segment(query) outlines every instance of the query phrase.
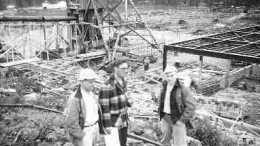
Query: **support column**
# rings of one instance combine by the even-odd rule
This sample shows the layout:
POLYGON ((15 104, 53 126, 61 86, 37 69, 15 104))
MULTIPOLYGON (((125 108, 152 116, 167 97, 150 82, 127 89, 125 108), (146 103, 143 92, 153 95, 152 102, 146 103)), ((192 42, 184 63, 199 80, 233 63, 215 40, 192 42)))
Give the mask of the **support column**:
POLYGON ((249 76, 252 76, 254 73, 254 66, 256 66, 256 64, 252 64, 250 67, 249 74, 249 76))
POLYGON ((200 64, 199 68, 200 66, 199 71, 199 91, 200 89, 199 93, 203 92, 201 91, 202 89, 202 77, 203 63, 203 56, 200 56, 199 58, 200 64))
POLYGON ((47 46, 47 40, 46 31, 46 27, 44 24, 43 26, 44 40, 44 50, 46 51, 47 55, 47 61, 49 61, 49 52, 47 46))
POLYGON ((59 41, 59 26, 56 22, 56 49, 59 49, 60 48, 59 44, 60 46, 59 41))
POLYGON ((72 25, 70 22, 67 29, 67 37, 69 41, 69 47, 71 50, 72 51, 73 50, 72 43, 72 25))
POLYGON ((230 73, 231 65, 231 61, 229 58, 228 62, 227 71, 225 78, 225 88, 228 88, 229 86, 229 81, 230 73))
MULTIPOLYGON (((30 58, 27 56, 28 52, 26 55, 26 45, 28 41, 28 39, 27 41, 28 36, 24 36, 26 37, 23 37, 25 43, 24 44, 22 47, 22 54, 25 59, 30 58)), ((21 26, 23 27, 23 33, 29 34, 29 30, 28 27, 30 26, 25 25, 21 26)), ((31 54, 30 55, 31 57, 31 54)))
POLYGON ((91 0, 94 10, 95 15, 98 22, 98 26, 102 37, 102 41, 103 41, 107 56, 107 58, 111 59, 111 54, 108 46, 107 45, 106 39, 105 41, 104 38, 105 38, 104 35, 103 22, 102 22, 97 9, 96 5, 96 1, 92 0, 91 0))
POLYGON ((163 52, 163 72, 166 68, 167 64, 167 49, 164 45, 163 52))
POLYGON ((125 0, 125 20, 127 23, 128 13, 128 0, 125 0))

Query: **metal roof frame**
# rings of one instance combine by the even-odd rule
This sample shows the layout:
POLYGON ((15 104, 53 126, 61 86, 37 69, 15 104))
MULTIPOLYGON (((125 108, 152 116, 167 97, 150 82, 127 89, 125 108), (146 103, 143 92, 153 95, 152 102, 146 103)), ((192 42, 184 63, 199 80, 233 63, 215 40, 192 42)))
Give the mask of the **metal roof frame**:
POLYGON ((207 56, 226 59, 240 60, 245 62, 260 63, 260 25, 256 25, 245 28, 238 29, 233 31, 211 35, 199 38, 181 42, 176 43, 167 45, 164 45, 163 58, 163 68, 167 67, 166 66, 167 60, 167 51, 174 51, 188 53, 203 56, 207 56))

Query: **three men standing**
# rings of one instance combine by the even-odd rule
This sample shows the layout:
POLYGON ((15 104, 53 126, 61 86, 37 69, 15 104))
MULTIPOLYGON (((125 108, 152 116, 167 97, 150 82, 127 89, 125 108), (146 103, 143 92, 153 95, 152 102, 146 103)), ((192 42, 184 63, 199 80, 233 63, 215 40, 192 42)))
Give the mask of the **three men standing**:
MULTIPOLYGON (((93 87, 99 76, 91 69, 82 69, 79 76, 80 85, 78 89, 74 92, 69 100, 69 104, 67 112, 67 124, 69 133, 71 140, 75 146, 95 146, 99 138, 100 131, 98 121, 102 119, 103 126, 105 127, 105 133, 108 135, 114 135, 113 133, 117 132, 117 140, 119 137, 119 141, 117 145, 113 143, 106 143, 107 146, 111 145, 116 146, 126 146, 128 125, 128 115, 127 108, 131 106, 125 94, 127 85, 126 86, 125 76, 128 70, 128 65, 127 60, 121 59, 113 61, 113 73, 99 93, 99 99, 93 92, 93 87), (98 100, 100 104, 101 110, 99 110, 98 100)), ((174 146, 187 146, 186 135, 186 127, 185 125, 193 115, 196 107, 195 108, 194 100, 188 88, 184 85, 182 76, 169 77, 168 80, 163 83, 163 88, 161 94, 159 107, 160 119, 162 119, 163 125, 163 135, 162 144, 171 146, 171 140, 173 139, 174 146)))

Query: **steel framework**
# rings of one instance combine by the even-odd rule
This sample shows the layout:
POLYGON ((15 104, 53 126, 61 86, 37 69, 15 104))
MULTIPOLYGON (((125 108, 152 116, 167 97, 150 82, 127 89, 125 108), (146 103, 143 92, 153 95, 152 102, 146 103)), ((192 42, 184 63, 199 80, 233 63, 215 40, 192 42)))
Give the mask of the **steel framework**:
POLYGON ((223 33, 211 35, 204 37, 200 38, 172 44, 164 45, 163 60, 163 65, 165 69, 167 60, 167 51, 175 51, 180 52, 189 53, 202 56, 207 56, 228 59, 238 60, 248 62, 256 63, 260 64, 260 25, 256 26, 253 26, 223 33))
POLYGON ((182 42, 166 45, 164 45, 163 58, 163 71, 167 65, 167 55, 168 51, 173 51, 194 54, 200 56, 199 61, 200 59, 199 80, 199 85, 201 89, 203 84, 202 79, 203 56, 207 56, 225 59, 228 59, 227 70, 225 74, 225 87, 230 87, 230 80, 231 60, 237 60, 246 62, 251 63, 255 63, 260 64, 260 25, 250 26, 252 27, 243 28, 232 31, 207 36, 182 42))
MULTIPOLYGON (((132 33, 141 38, 148 45, 141 45, 145 46, 149 45, 151 51, 145 51, 143 53, 156 51, 161 52, 160 47, 135 6, 132 0, 120 0, 116 3, 112 3, 108 0, 67 0, 67 14, 60 16, 14 16, 1 16, 0 20, 3 32, 6 32, 2 43, 5 45, 1 48, 0 57, 4 57, 7 58, 7 62, 22 61, 20 60, 32 61, 34 57, 39 57, 42 52, 46 52, 47 60, 49 60, 51 50, 60 47, 59 43, 63 42, 64 51, 68 47, 76 52, 75 55, 83 52, 90 52, 87 50, 103 48, 108 60, 115 58, 115 52, 120 51, 121 41, 123 37, 132 33), (140 34, 136 28, 137 23, 143 25, 145 29, 149 33, 148 37, 140 34), (35 27, 38 27, 40 31, 38 33, 42 36, 35 41, 35 36, 31 34, 35 27), (128 9, 131 5, 134 11, 134 17, 129 18, 128 9), (38 49, 38 53, 34 53, 34 55, 30 57, 25 57, 25 54, 31 51, 34 51, 38 49), (59 29, 63 27, 68 27, 65 29, 59 29), (120 16, 124 13, 124 17, 120 16), (24 31, 16 31, 20 29, 24 31), (51 34, 48 32, 52 31, 51 34), (124 4, 122 8, 123 1, 124 4)), ((17 63, 6 63, 2 66, 12 65, 17 63)), ((66 50, 65 55, 61 56, 62 58, 67 57, 66 50)))
POLYGON ((91 35, 103 41, 104 48, 106 49, 109 59, 113 59, 115 53, 118 49, 120 45, 120 40, 125 36, 133 33, 139 37, 150 45, 154 48, 160 51, 160 47, 152 33, 145 22, 142 18, 139 11, 135 6, 132 0, 120 0, 116 3, 113 3, 109 0, 85 0, 79 1, 77 0, 73 2, 68 0, 69 9, 69 13, 78 14, 83 20, 84 24, 91 24, 90 27, 94 28, 94 34, 91 35), (141 35, 135 27, 138 24, 142 24, 149 34, 148 38, 141 35), (134 17, 130 18, 128 12, 129 7, 132 7, 134 10, 134 17), (105 29, 109 29, 109 34, 105 34, 105 29), (108 44, 111 40, 115 42, 111 46, 111 43, 108 44), (124 6, 122 10, 123 1, 124 2, 124 6), (93 15, 94 19, 91 19, 93 15))

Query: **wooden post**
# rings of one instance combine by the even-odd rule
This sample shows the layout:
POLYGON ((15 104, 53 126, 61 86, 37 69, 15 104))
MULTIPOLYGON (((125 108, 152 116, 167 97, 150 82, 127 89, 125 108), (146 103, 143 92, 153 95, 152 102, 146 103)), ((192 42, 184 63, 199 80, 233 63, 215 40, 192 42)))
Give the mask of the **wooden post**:
MULTIPOLYGON (((120 33, 118 33, 114 47, 114 50, 112 56, 112 60, 116 59, 115 58, 115 55, 117 50, 120 37, 120 33)), ((120 32, 120 31, 119 30, 119 32, 120 32)))
MULTIPOLYGON (((12 41, 13 39, 11 33, 10 26, 8 28, 8 32, 11 39, 12 41)), ((9 50, 6 51, 7 53, 7 62, 9 62, 9 52, 7 52, 9 50)), ((10 51, 14 52, 13 51, 13 46, 10 51)), ((12 54, 13 54, 13 53, 12 52, 12 54)))
POLYGON ((14 47, 12 47, 12 61, 15 61, 14 52, 14 50, 15 52, 14 47))
POLYGON ((200 63, 200 64, 199 68, 200 66, 199 71, 199 91, 200 89, 199 93, 203 92, 201 91, 202 89, 202 77, 203 63, 203 56, 201 56, 199 57, 200 63))
POLYGON ((7 62, 9 62, 9 53, 7 51, 7 62))
POLYGON ((250 76, 252 76, 254 73, 254 66, 256 66, 256 64, 254 64, 250 66, 249 75, 250 76))
POLYGON ((44 50, 46 51, 47 55, 47 61, 49 61, 49 52, 47 48, 47 40, 46 31, 46 27, 44 24, 43 26, 44 40, 44 50))
POLYGON ((104 38, 104 33, 103 24, 99 15, 96 5, 96 1, 92 0, 91 0, 94 10, 95 15, 98 22, 98 26, 100 30, 102 38, 106 52, 107 56, 107 58, 109 58, 110 60, 111 54, 109 50, 109 47, 107 45, 106 40, 104 40, 105 36, 104 38))
POLYGON ((227 66, 228 64, 227 68, 227 72, 225 78, 225 88, 228 88, 229 86, 229 81, 230 73, 231 65, 231 61, 229 58, 228 62, 227 66))
POLYGON ((128 13, 128 0, 125 0, 125 20, 127 23, 128 13))
POLYGON ((80 52, 81 51, 79 50, 84 48, 80 48, 78 42, 78 34, 77 29, 78 31, 78 26, 75 22, 74 24, 74 29, 73 36, 75 37, 72 37, 76 39, 75 40, 74 45, 76 46, 74 46, 78 53, 80 52))
MULTIPOLYGON (((28 41, 26 35, 25 38, 24 43, 25 41, 25 43, 22 48, 23 49, 22 54, 24 57, 24 58, 28 58, 27 57, 25 53, 26 51, 26 47, 27 41, 28 41)), ((29 26, 24 25, 21 27, 26 27, 26 29, 23 28, 23 31, 26 31, 27 34, 29 34, 28 26, 29 28, 29 26)))
POLYGON ((167 64, 167 49, 164 45, 163 54, 163 72, 166 68, 167 64))
POLYGON ((56 24, 56 49, 59 49, 59 26, 60 25, 56 24))
POLYGON ((72 37, 73 27, 72 23, 70 23, 68 29, 68 38, 70 41, 70 46, 69 46, 71 50, 73 50, 74 52, 73 43, 72 37))

